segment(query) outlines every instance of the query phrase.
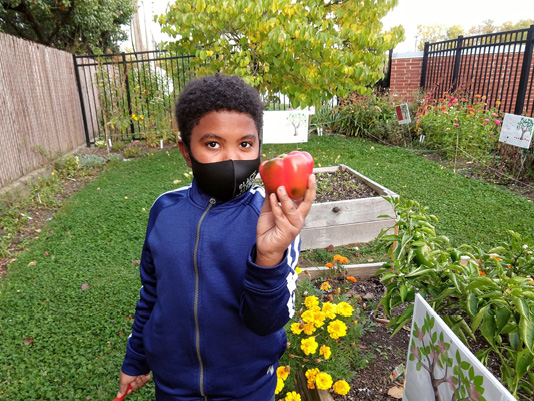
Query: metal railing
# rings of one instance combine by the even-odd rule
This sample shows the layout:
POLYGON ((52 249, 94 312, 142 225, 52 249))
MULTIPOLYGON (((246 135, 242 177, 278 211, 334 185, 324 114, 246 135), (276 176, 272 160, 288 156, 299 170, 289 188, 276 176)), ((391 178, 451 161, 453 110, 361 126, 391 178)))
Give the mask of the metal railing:
POLYGON ((452 93, 458 90, 466 92, 474 96, 486 95, 486 103, 491 106, 496 106, 500 111, 514 114, 530 116, 534 115, 534 79, 533 64, 534 36, 534 24, 530 28, 491 34, 468 37, 460 36, 456 39, 433 43, 425 43, 420 87, 427 91, 431 91, 435 97, 441 97, 446 93, 452 93))
POLYGON ((145 138, 153 131, 157 131, 159 135, 170 135, 175 125, 173 109, 176 98, 188 81, 194 77, 194 71, 189 67, 190 55, 178 55, 165 51, 146 51, 144 52, 77 56, 73 55, 83 118, 87 145, 95 144, 95 140, 106 138, 117 140, 127 140, 145 138))

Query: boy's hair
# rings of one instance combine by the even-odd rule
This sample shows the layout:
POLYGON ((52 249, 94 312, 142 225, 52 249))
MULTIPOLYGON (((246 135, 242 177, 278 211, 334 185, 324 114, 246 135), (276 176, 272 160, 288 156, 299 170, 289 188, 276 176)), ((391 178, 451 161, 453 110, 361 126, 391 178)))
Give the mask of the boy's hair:
POLYGON ((217 73, 217 74, 203 77, 189 82, 180 95, 175 107, 175 114, 182 141, 189 147, 192 130, 206 114, 215 111, 233 111, 247 114, 253 119, 259 136, 263 123, 263 113, 264 107, 257 90, 247 84, 237 76, 224 75, 217 73))

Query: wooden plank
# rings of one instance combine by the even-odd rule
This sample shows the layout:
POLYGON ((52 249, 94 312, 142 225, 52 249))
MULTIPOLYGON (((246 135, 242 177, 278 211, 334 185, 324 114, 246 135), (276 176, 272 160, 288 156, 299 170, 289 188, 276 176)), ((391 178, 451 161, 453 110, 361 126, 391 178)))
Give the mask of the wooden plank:
MULTIPOLYGON (((372 262, 374 263, 356 264, 343 266, 349 275, 361 279, 368 279, 366 278, 374 277, 376 272, 380 269, 385 262, 372 262)), ((302 268, 302 273, 299 274, 299 280, 314 279, 318 278, 325 275, 329 273, 331 269, 325 266, 302 268)))
POLYGON ((301 248, 303 250, 320 248, 324 248, 330 245, 339 246, 354 243, 364 243, 369 242, 375 239, 383 228, 392 227, 394 224, 394 219, 383 219, 370 222, 366 222, 340 225, 333 225, 321 227, 308 228, 304 227, 301 232, 302 243, 301 248))
POLYGON ((386 215, 394 216, 394 210, 391 204, 381 197, 371 197, 365 198, 318 203, 313 204, 305 223, 305 228, 310 228, 321 227, 329 225, 337 225, 350 224, 360 222, 383 220, 377 216, 386 215))

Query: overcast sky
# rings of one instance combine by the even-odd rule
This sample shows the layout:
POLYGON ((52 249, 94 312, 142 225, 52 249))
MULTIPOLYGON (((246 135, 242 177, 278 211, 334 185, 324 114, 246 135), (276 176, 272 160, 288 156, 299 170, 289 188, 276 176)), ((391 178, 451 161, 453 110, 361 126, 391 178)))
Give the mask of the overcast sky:
POLYGON ((395 52, 407 52, 415 50, 417 25, 443 25, 447 27, 460 24, 466 32, 473 26, 481 25, 484 20, 493 20, 495 25, 500 25, 505 22, 510 21, 515 23, 523 19, 534 19, 534 0, 448 0, 444 1, 430 0, 399 0, 399 4, 382 20, 385 28, 401 25, 405 28, 406 41, 396 47, 395 52))
MULTIPOLYGON (((495 25, 500 25, 505 22, 510 21, 515 23, 522 19, 534 19, 534 0, 410 0, 399 0, 399 5, 395 8, 383 19, 384 27, 387 28, 401 24, 405 30, 406 40, 397 46, 395 53, 415 51, 417 25, 443 25, 447 27, 454 25, 460 25, 466 31, 473 26, 479 25, 486 20, 493 20, 495 25)), ((160 25, 153 22, 153 15, 164 13, 168 5, 168 0, 137 0, 140 7, 140 16, 142 31, 142 36, 148 35, 148 42, 164 40, 164 36, 160 32, 160 25), (147 30, 144 26, 146 20, 147 30)))

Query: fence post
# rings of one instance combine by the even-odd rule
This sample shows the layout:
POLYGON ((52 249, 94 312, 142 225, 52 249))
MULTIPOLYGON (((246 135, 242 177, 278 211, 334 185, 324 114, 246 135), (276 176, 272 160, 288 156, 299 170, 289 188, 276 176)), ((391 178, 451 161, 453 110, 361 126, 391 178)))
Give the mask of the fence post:
POLYGON ((82 114, 82 118, 84 126, 84 129, 87 147, 90 147, 91 143, 89 136, 88 128, 88 124, 86 115, 85 104, 83 96, 81 83, 78 64, 77 61, 77 56, 73 53, 73 60, 76 79, 80 101, 82 114))
POLYGON ((454 65, 453 75, 452 80, 452 84, 451 93, 453 93, 456 89, 459 78, 459 70, 463 40, 463 35, 459 35, 457 39, 457 46, 454 65))
POLYGON ((528 31, 526 41, 523 57, 523 61, 520 78, 516 101, 515 105, 514 114, 519 115, 523 114, 524 103, 526 95, 527 86, 529 81, 529 75, 533 52, 534 50, 534 25, 531 25, 528 31))
POLYGON ((130 91, 129 82, 128 71, 126 61, 126 56, 125 52, 122 52, 122 61, 124 66, 125 82, 127 98, 127 102, 129 115, 130 119, 130 128, 132 137, 133 137, 135 132, 135 128, 131 117, 132 115, 132 108, 130 91))
POLYGON ((424 89, 426 82, 426 75, 428 59, 429 49, 429 42, 425 42, 424 47, 424 51, 422 67, 421 73, 420 86, 421 89, 424 89))

